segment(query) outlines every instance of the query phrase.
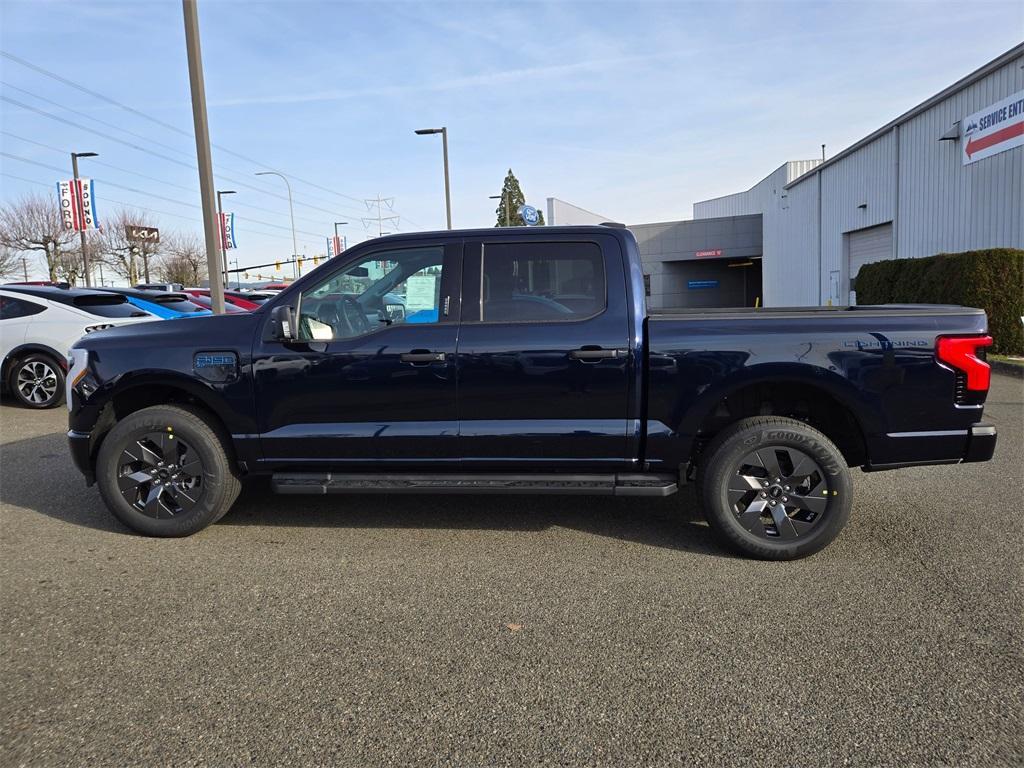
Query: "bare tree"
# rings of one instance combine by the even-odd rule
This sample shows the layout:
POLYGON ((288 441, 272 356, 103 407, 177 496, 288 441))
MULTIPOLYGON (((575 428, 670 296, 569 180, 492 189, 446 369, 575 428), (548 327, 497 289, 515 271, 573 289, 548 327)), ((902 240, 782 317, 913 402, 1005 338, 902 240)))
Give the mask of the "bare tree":
POLYGON ((23 275, 23 259, 14 251, 7 246, 0 246, 0 279, 23 275))
POLYGON ((198 286, 208 277, 205 245, 193 232, 171 234, 165 239, 162 256, 155 265, 155 273, 162 282, 179 283, 186 286, 198 286))
POLYGON ((141 275, 148 283, 150 278, 150 260, 161 251, 161 245, 154 243, 133 243, 128 241, 127 230, 131 227, 154 227, 156 222, 137 211, 122 209, 109 219, 95 245, 94 249, 102 261, 114 272, 127 280, 130 285, 137 284, 141 275))
POLYGON ((59 206, 55 199, 37 194, 29 194, 12 203, 0 206, 0 247, 8 248, 18 253, 39 252, 44 255, 50 280, 56 281, 61 278, 60 271, 64 276, 73 271, 76 276, 81 275, 81 268, 69 271, 67 262, 73 252, 68 247, 74 240, 75 233, 64 228, 59 206))

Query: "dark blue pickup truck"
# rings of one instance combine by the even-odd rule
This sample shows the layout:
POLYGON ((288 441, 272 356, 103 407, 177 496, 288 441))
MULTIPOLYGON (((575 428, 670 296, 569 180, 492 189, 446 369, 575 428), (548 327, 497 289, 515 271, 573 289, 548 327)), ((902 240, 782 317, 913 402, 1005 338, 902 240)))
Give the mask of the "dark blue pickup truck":
POLYGON ((638 246, 627 228, 607 226, 468 230, 392 236, 360 244, 308 274, 253 313, 167 321, 91 334, 74 345, 67 378, 71 452, 77 465, 121 522, 147 535, 182 536, 199 530, 227 513, 247 476, 268 475, 278 493, 516 493, 666 496, 693 480, 710 524, 732 546, 756 558, 789 559, 813 553, 835 538, 851 513, 851 467, 877 470, 916 465, 985 461, 993 455, 996 429, 980 422, 991 375, 983 351, 990 344, 983 310, 950 306, 898 306, 647 312, 638 246))

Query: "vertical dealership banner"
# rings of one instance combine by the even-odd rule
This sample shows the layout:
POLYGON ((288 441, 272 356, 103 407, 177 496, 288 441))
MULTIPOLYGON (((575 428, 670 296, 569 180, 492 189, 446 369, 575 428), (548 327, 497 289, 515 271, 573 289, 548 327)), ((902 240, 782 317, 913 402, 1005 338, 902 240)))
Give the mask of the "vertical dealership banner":
POLYGON ((343 236, 332 236, 327 239, 328 247, 328 257, 333 257, 339 255, 346 247, 346 238, 343 236))
POLYGON ((237 248, 234 232, 234 213, 221 213, 220 230, 222 248, 226 250, 237 248))
POLYGON ((96 212, 94 186, 93 180, 80 178, 57 182, 60 210, 64 228, 73 231, 80 231, 99 228, 96 212))
POLYGON ((964 166, 1019 146, 1024 146, 1024 90, 1015 93, 1010 96, 964 118, 961 122, 961 157, 964 166))

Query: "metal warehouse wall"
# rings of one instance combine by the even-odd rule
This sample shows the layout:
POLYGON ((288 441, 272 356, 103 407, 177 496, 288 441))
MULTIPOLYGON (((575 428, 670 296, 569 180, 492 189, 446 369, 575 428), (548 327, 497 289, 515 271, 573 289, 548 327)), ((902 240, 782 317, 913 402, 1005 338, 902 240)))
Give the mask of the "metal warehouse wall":
POLYGON ((965 166, 960 165, 960 141, 936 141, 956 121, 1024 88, 1024 56, 1019 56, 986 77, 899 126, 900 150, 899 160, 900 182, 899 215, 896 222, 897 257, 904 258, 998 246, 1024 247, 1024 148, 1012 149, 965 166))
POLYGON ((755 214, 764 212, 777 201, 778 196, 783 193, 785 185, 820 164, 821 160, 809 160, 789 161, 778 168, 747 191, 699 202, 693 203, 693 218, 698 219, 755 214))
POLYGON ((547 225, 583 225, 600 224, 614 220, 610 218, 597 214, 557 198, 549 197, 547 201, 547 225))
POLYGON ((814 305, 828 302, 846 303, 849 277, 845 250, 848 233, 892 221, 894 232, 893 257, 906 258, 998 246, 1024 247, 1024 146, 962 166, 960 142, 939 140, 957 121, 1024 88, 1024 56, 1018 55, 976 82, 952 94, 914 116, 896 124, 866 144, 796 181, 764 209, 764 289, 766 306, 814 305), (797 273, 812 273, 814 280, 802 280, 797 273))

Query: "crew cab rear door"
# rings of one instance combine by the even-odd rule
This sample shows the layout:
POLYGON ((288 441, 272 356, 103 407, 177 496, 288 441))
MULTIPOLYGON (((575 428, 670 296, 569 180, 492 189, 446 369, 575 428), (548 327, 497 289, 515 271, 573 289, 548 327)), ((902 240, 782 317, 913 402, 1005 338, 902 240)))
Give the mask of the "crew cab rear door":
POLYGON ((546 238, 533 231, 528 236, 507 234, 467 243, 464 255, 462 321, 458 343, 460 452, 464 467, 480 466, 513 471, 524 466, 558 471, 573 468, 593 470, 630 468, 633 461, 629 404, 635 362, 630 353, 626 281, 620 244, 614 236, 554 234, 546 238))
POLYGON ((462 243, 385 243, 366 251, 304 288, 296 299, 298 341, 283 342, 265 337, 256 342, 253 367, 260 443, 265 462, 282 466, 431 466, 457 462, 456 368, 455 364, 462 243))

